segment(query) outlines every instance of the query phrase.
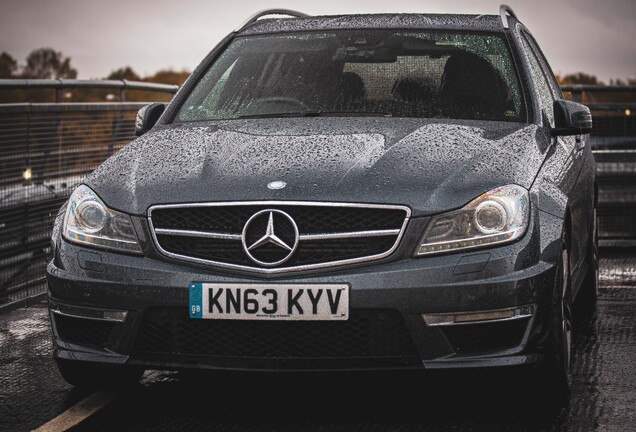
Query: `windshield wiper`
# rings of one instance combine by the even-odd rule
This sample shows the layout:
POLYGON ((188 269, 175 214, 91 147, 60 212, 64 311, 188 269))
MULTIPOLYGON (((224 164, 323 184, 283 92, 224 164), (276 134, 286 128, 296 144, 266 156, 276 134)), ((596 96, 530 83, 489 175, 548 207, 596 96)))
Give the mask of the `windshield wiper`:
POLYGON ((300 117, 319 117, 323 116, 328 117, 332 116, 343 117, 392 117, 392 114, 388 112, 356 112, 334 111, 325 111, 317 110, 315 111, 292 112, 272 113, 266 113, 242 115, 238 117, 239 119, 262 118, 277 118, 300 117))
POLYGON ((283 112, 281 113, 270 113, 252 114, 242 115, 238 117, 239 119, 260 118, 273 118, 296 117, 305 117, 306 112, 283 112))
POLYGON ((344 117, 392 117, 392 114, 388 112, 375 112, 367 111, 363 112, 355 111, 307 111, 304 116, 307 117, 318 117, 323 116, 327 117, 331 116, 344 117))

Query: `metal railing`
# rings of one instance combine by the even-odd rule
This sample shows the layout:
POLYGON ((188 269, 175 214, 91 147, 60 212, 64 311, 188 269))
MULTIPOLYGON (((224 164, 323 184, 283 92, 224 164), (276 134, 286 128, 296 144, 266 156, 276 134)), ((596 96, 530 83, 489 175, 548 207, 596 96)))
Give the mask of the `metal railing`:
MULTIPOLYGON (((0 79, 0 91, 17 90, 51 90, 55 92, 55 103, 59 103, 63 102, 65 91, 71 89, 87 89, 91 90, 102 89, 116 90, 120 93, 118 100, 125 103, 127 91, 137 90, 140 91, 175 94, 180 86, 145 82, 124 80, 82 80, 60 79, 0 79)), ((2 99, 0 96, 0 103, 2 99)))
POLYGON ((127 90, 138 90, 173 96, 179 86, 124 81, 34 80, 0 80, 0 102, 3 92, 18 89, 54 90, 56 103, 0 103, 0 301, 18 301, 23 297, 44 292, 43 285, 52 224, 59 209, 75 187, 103 161, 134 138, 134 122, 137 111, 148 102, 125 102, 127 90), (118 90, 120 102, 76 103, 60 103, 69 88, 118 90))
MULTIPOLYGON (((43 285, 52 223, 58 210, 77 184, 103 161, 134 138, 134 121, 137 110, 147 102, 126 102, 127 91, 153 91, 172 96, 179 87, 124 81, 32 80, 0 80, 0 303, 21 296, 40 295, 46 291, 43 285), (97 88, 119 91, 118 102, 78 103, 65 103, 65 92, 72 88, 93 90, 97 88), (12 91, 17 89, 55 90, 55 103, 2 103, 2 91, 12 91)), ((630 111, 636 112, 636 87, 563 86, 572 99, 582 101, 590 107, 594 115, 593 150, 598 163, 599 185, 599 213, 601 245, 636 244, 636 122, 630 111), (602 92, 625 96, 626 103, 608 102, 599 96, 602 92)))
POLYGON ((599 192, 598 212, 599 222, 599 239, 601 246, 636 246, 636 86, 617 86, 613 87, 592 85, 572 85, 562 87, 564 92, 570 93, 572 100, 584 103, 590 108, 593 116, 593 131, 591 143, 597 164, 597 169, 599 192))

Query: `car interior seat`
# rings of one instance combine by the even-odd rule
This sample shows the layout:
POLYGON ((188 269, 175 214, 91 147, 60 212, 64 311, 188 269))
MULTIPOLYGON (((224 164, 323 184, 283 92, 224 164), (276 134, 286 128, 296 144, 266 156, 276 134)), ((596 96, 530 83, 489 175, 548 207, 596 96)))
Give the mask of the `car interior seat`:
POLYGON ((360 76, 353 72, 343 72, 340 77, 339 82, 339 93, 336 104, 338 110, 347 111, 354 111, 360 109, 366 100, 366 91, 364 82, 360 76))
POLYGON ((461 51, 451 55, 446 62, 443 73, 439 93, 439 99, 444 115, 453 118, 480 119, 505 119, 506 111, 511 109, 508 87, 496 69, 492 67, 488 61, 475 54, 465 51, 461 51))
POLYGON ((422 79, 418 79, 410 77, 404 77, 397 80, 394 84, 391 92, 397 103, 396 110, 403 115, 419 117, 425 115, 423 111, 430 106, 434 95, 433 86, 428 82, 422 79))

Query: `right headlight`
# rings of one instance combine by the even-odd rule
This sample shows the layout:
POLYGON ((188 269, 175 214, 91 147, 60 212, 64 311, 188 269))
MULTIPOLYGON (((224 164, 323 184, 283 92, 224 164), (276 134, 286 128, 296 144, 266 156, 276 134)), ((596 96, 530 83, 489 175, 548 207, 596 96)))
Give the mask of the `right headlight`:
POLYGON ((527 229, 529 218, 529 201, 527 189, 517 185, 506 185, 492 190, 481 195, 459 210, 434 216, 428 224, 423 237, 416 251, 415 256, 420 256, 505 243, 512 241, 522 236, 527 229))
POLYGON ((72 242, 98 248, 116 250, 141 254, 141 249, 129 215, 108 208, 100 198, 87 186, 81 185, 74 191, 69 199, 62 229, 63 237, 72 242))

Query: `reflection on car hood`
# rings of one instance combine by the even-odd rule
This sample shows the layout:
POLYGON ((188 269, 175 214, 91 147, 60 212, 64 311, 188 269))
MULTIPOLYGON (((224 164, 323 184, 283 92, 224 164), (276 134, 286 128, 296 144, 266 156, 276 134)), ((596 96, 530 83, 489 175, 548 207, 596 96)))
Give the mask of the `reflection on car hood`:
POLYGON ((430 214, 460 207, 478 195, 497 186, 513 183, 529 188, 543 160, 543 155, 537 139, 540 135, 536 126, 531 124, 391 118, 288 118, 284 119, 237 120, 200 124, 175 124, 158 128, 135 140, 106 161, 86 181, 111 208, 135 214, 145 214, 150 205, 173 203, 268 200, 288 200, 403 204, 412 208, 414 216, 430 214), (280 179, 288 184, 283 189, 271 190, 266 185, 280 179))

